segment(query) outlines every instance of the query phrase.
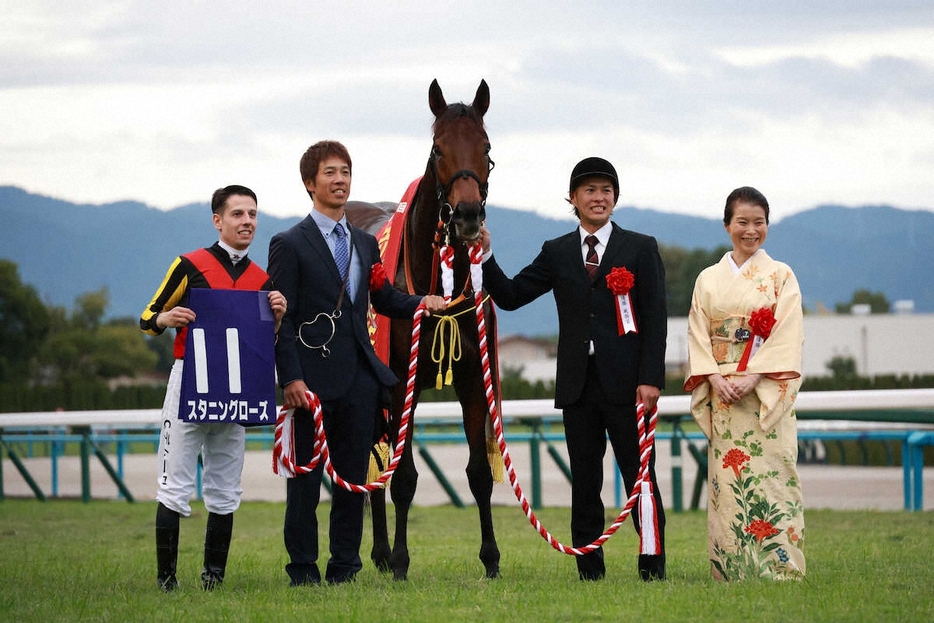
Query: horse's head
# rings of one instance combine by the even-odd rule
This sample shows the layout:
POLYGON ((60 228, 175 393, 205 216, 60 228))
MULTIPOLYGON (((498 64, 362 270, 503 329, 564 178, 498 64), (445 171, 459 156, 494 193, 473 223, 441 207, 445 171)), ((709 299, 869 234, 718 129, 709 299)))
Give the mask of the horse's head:
POLYGON ((479 238, 481 225, 484 220, 489 174, 495 164, 489 157, 490 143, 483 124, 483 116, 489 107, 489 87, 482 79, 470 106, 459 102, 448 106, 436 79, 429 88, 429 105, 436 118, 433 127, 433 145, 428 167, 435 175, 441 221, 454 226, 454 237, 465 242, 474 241, 479 238))

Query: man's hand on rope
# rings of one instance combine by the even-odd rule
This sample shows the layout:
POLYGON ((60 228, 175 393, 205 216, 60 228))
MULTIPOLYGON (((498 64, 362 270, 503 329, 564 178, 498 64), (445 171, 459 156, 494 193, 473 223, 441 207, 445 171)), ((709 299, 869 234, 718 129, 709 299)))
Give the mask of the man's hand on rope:
POLYGON ((441 312, 446 309, 446 304, 443 297, 436 295, 426 295, 422 301, 429 315, 441 312))

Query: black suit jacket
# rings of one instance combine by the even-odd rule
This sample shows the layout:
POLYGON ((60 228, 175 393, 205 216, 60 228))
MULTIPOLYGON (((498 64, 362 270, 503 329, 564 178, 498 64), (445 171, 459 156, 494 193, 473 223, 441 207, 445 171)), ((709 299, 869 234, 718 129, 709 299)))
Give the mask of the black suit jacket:
POLYGON ((306 342, 315 345, 322 343, 330 333, 330 322, 320 314, 331 314, 335 309, 343 284, 331 252, 315 221, 309 216, 288 230, 275 235, 270 241, 268 271, 276 287, 287 299, 287 310, 280 327, 276 349, 278 379, 281 387, 301 378, 322 401, 340 398, 350 391, 358 366, 368 365, 382 384, 388 387, 399 381, 391 370, 379 360, 370 342, 367 324, 367 310, 370 301, 377 313, 396 318, 411 318, 422 298, 397 291, 388 279, 380 289, 368 292, 371 269, 380 259, 377 241, 373 236, 353 226, 349 228, 355 256, 360 259, 361 274, 357 291, 352 301, 345 294, 341 307, 341 316, 334 321, 335 334, 327 346, 331 353, 326 359, 320 350, 307 348, 296 337, 302 323, 318 320, 315 324, 301 329, 306 342))
POLYGON ((596 280, 592 284, 584 266, 579 230, 545 242, 538 256, 512 279, 507 278, 492 256, 483 266, 484 286, 498 306, 506 310, 515 310, 552 289, 559 317, 559 334, 555 402, 558 409, 578 401, 584 386, 588 364, 589 343, 593 341, 598 374, 606 395, 616 404, 634 404, 636 386, 643 384, 664 388, 667 322, 664 270, 655 238, 623 229, 613 223, 612 232, 600 263, 596 280), (638 332, 618 336, 615 297, 607 286, 605 278, 612 268, 624 266, 636 277, 631 294, 638 332))

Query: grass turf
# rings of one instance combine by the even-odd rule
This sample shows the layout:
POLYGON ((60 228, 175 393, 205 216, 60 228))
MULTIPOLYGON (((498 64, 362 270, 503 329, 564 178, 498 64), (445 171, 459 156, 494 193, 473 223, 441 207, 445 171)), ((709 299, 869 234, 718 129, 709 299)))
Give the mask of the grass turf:
MULTIPOLYGON (((196 504, 192 518, 182 520, 178 575, 181 589, 164 596, 155 587, 154 503, 6 500, 0 503, 0 621, 151 621, 284 620, 315 621, 440 621, 509 620, 532 621, 775 621, 934 621, 934 513, 843 511, 806 511, 808 575, 802 582, 720 584, 710 579, 706 551, 706 521, 702 511, 668 515, 668 582, 645 584, 638 580, 636 569, 637 540, 628 521, 606 545, 607 579, 596 583, 579 583, 572 557, 554 551, 530 526, 518 507, 495 507, 494 517, 501 554, 501 579, 485 580, 479 558, 479 524, 475 510, 450 507, 414 508, 410 524, 411 566, 407 583, 377 572, 368 559, 371 536, 367 527, 362 553, 366 564, 354 584, 290 589, 283 569, 287 559, 282 540, 283 503, 244 503, 236 516, 226 583, 212 594, 200 591, 199 578, 206 511, 196 504)), ((548 507, 537 514, 556 538, 569 538, 569 509, 548 507)), ((326 558, 326 534, 323 530, 321 568, 326 558)), ((318 516, 325 519, 329 507, 323 504, 318 516)))

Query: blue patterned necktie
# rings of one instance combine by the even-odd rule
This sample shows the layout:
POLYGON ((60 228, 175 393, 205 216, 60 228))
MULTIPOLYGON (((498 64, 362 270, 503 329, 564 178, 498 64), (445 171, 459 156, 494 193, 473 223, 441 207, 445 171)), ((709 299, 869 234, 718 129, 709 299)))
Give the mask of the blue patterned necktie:
POLYGON ((346 279, 349 266, 349 255, 347 241, 347 235, 341 223, 337 223, 333 231, 336 236, 334 254, 334 258, 336 263, 342 280, 346 279))

